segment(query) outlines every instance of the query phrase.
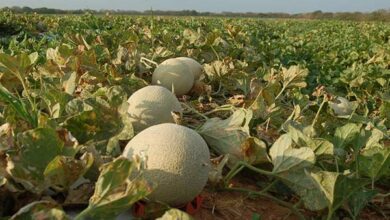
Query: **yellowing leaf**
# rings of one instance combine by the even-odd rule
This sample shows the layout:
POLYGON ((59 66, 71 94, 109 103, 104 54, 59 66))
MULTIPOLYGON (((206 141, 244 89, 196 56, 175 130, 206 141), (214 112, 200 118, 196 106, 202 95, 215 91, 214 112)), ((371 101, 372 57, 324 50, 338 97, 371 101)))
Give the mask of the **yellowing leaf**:
POLYGON ((39 219, 58 220, 68 220, 70 219, 65 213, 59 206, 60 205, 47 201, 36 201, 38 202, 33 202, 23 207, 9 219, 12 220, 35 220, 39 219))
POLYGON ((297 66, 293 65, 295 66, 290 66, 288 69, 284 68, 282 69, 283 87, 287 88, 292 87, 294 87, 303 88, 307 86, 307 83, 305 82, 306 78, 307 77, 309 72, 308 69, 302 69, 301 67, 297 66))
POLYGON ((18 135, 18 143, 20 147, 19 152, 10 153, 7 165, 7 171, 12 177, 16 181, 23 185, 28 190, 35 193, 41 193, 46 187, 44 175, 44 171, 49 163, 57 156, 61 154, 64 144, 57 135, 56 131, 50 128, 37 128, 39 129, 30 130, 18 135))
POLYGON ((268 161, 266 151, 266 147, 265 143, 258 139, 250 136, 249 131, 249 123, 252 117, 252 112, 244 109, 238 109, 227 119, 223 120, 219 118, 210 118, 199 130, 199 132, 210 146, 214 150, 220 155, 230 154, 229 164, 233 165, 240 160, 244 160, 250 163, 254 164, 268 161))
POLYGON ((148 184, 146 182, 139 174, 134 177, 134 172, 136 172, 137 162, 128 160, 127 158, 120 157, 103 166, 99 177, 96 183, 94 195, 90 198, 89 205, 83 212, 78 215, 75 219, 80 220, 87 218, 100 219, 114 219, 118 215, 131 207, 134 203, 148 195, 151 191, 148 184))
POLYGON ((278 138, 272 146, 270 150, 270 155, 272 159, 272 162, 274 166, 273 171, 275 173, 281 173, 294 170, 295 169, 300 169, 313 166, 315 162, 315 155, 312 149, 305 147, 297 148, 293 148, 292 143, 292 138, 287 134, 285 134, 278 138))

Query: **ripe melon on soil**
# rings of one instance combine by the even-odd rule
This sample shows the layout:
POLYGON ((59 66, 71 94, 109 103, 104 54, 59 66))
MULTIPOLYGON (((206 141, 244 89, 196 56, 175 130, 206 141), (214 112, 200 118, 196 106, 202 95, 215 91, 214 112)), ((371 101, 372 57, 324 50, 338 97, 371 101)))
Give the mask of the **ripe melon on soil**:
POLYGON ((130 159, 137 155, 146 157, 146 168, 144 172, 145 177, 149 182, 153 184, 154 190, 148 197, 150 200, 163 202, 173 206, 186 204, 192 200, 199 194, 207 183, 210 166, 210 153, 207 144, 199 134, 193 130, 180 125, 165 123, 147 128, 134 137, 127 145, 123 153, 124 156, 130 159))
POLYGON ((177 59, 186 63, 186 64, 189 68, 194 76, 194 81, 199 80, 199 79, 202 74, 203 68, 201 64, 192 58, 186 57, 179 57, 175 58, 177 59))
POLYGON ((194 77, 192 71, 185 62, 175 58, 171 58, 166 60, 157 66, 152 76, 152 84, 156 85, 160 85, 172 91, 177 95, 184 95, 190 91, 194 83, 194 77))
POLYGON ((132 94, 128 100, 129 105, 128 112, 135 131, 138 132, 148 127, 159 124, 166 123, 174 123, 174 119, 171 112, 182 114, 182 109, 180 103, 176 97, 172 92, 165 88, 160 86, 147 86, 132 94))

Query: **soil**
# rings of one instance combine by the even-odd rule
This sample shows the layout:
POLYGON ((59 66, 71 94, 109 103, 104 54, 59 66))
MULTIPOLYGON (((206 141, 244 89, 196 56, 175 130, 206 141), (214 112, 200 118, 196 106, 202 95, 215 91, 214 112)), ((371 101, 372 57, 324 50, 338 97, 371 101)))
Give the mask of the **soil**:
POLYGON ((294 220, 298 218, 292 214, 290 210, 273 202, 266 199, 259 198, 253 199, 254 198, 249 198, 241 193, 237 192, 219 192, 217 193, 205 191, 200 195, 205 198, 203 202, 202 208, 199 212, 194 215, 195 219, 200 219, 204 220, 213 219, 229 220, 240 219, 240 220, 247 219, 257 219, 254 217, 258 216, 257 220, 258 219, 270 220, 289 219, 294 220))

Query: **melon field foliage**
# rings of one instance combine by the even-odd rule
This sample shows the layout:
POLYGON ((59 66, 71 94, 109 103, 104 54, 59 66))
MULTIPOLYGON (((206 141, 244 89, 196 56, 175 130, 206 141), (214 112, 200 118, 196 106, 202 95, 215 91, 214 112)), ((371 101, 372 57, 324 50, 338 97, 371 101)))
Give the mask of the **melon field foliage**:
POLYGON ((82 209, 75 219, 111 219, 140 205, 141 199, 146 211, 140 218, 182 219, 223 219, 232 218, 268 219, 274 216, 295 219, 385 219, 390 217, 390 23, 322 20, 272 20, 229 18, 174 17, 91 15, 46 16, 35 14, 18 15, 3 10, 0 18, 0 219, 71 219, 66 211, 75 207, 82 209), (121 156, 126 145, 138 133, 134 129, 128 111, 129 107, 128 98, 138 90, 152 84, 152 75, 158 64, 175 57, 189 57, 203 65, 203 75, 188 94, 177 96, 183 110, 174 121, 199 133, 210 148, 212 167, 207 185, 201 194, 204 205, 195 213, 184 213, 189 209, 151 203, 145 199, 153 190, 153 184, 146 181, 142 174, 146 158, 136 157, 130 160, 121 156), (208 195, 227 201, 228 195, 243 196, 248 204, 255 204, 249 213, 244 208, 234 210, 214 204, 208 195), (270 212, 259 208, 272 204, 286 211, 268 216, 270 212))

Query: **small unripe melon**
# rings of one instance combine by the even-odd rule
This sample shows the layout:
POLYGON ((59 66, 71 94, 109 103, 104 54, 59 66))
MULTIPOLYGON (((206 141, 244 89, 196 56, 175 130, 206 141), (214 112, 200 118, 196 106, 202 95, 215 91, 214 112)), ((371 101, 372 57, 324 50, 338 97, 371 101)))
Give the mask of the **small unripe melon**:
POLYGON ((189 68, 186 63, 174 58, 166 60, 159 65, 157 67, 154 72, 152 76, 152 83, 156 85, 160 85, 172 91, 177 95, 183 95, 189 92, 193 85, 194 81, 194 77, 192 72, 189 68))
POLYGON ((210 169, 210 153, 207 144, 199 134, 193 130, 180 125, 166 123, 147 128, 134 137, 127 145, 123 153, 124 156, 130 159, 137 155, 146 158, 146 167, 144 171, 145 178, 155 187, 151 194, 147 198, 151 200, 163 202, 173 206, 186 204, 194 199, 203 189, 207 182, 210 169))
POLYGON ((199 79, 202 74, 203 68, 201 64, 195 60, 191 58, 187 57, 179 57, 175 58, 177 59, 186 63, 186 64, 189 68, 193 74, 194 75, 194 79, 195 81, 199 79))
POLYGON ((172 112, 182 114, 182 109, 180 103, 176 97, 172 92, 165 88, 160 86, 147 86, 141 89, 140 89, 131 95, 127 102, 129 103, 128 112, 135 131, 138 132, 148 127, 159 124, 166 123, 174 123, 172 112))

